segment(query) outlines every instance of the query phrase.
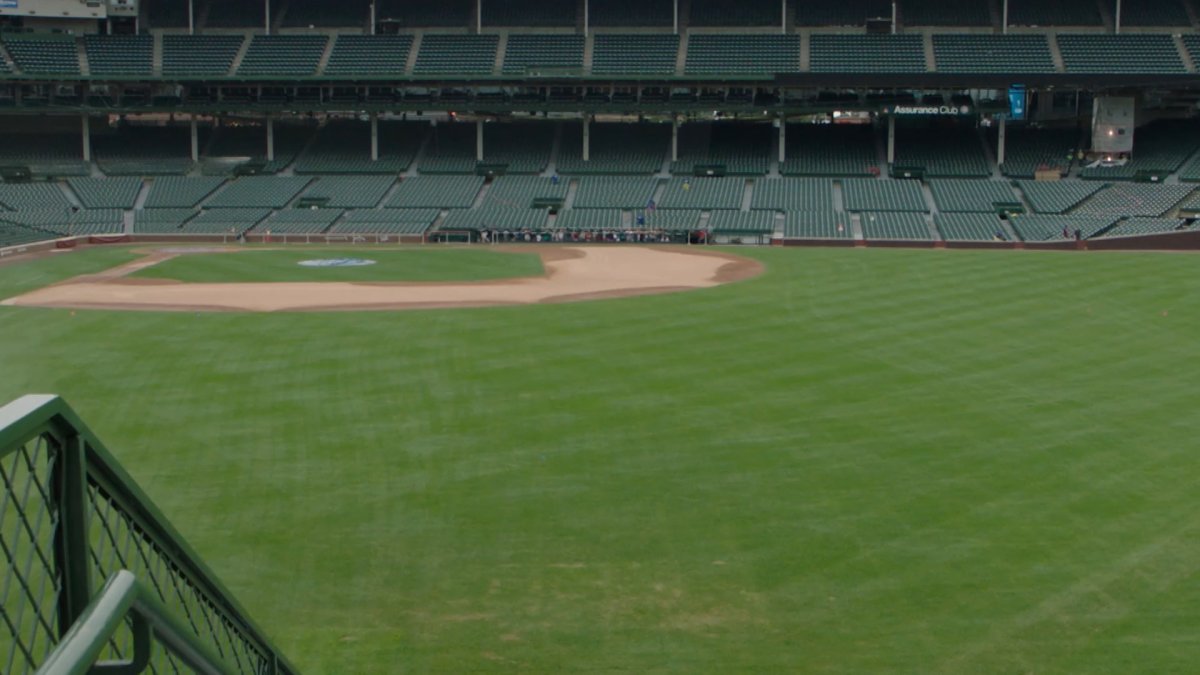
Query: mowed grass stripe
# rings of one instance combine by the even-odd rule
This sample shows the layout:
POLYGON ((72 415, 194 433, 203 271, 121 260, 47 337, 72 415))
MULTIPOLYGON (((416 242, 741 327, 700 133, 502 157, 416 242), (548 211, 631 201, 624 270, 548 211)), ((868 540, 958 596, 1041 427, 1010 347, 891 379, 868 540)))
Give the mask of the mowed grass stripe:
POLYGON ((288 250, 256 250, 182 255, 136 272, 133 277, 165 279, 194 283, 243 282, 249 283, 333 281, 366 282, 411 281, 418 282, 478 281, 543 275, 544 269, 536 252, 520 253, 499 251, 485 247, 457 249, 446 248, 362 249, 341 250, 324 247, 302 247, 288 250), (339 259, 370 260, 373 264, 358 266, 306 267, 299 263, 313 261, 334 261, 339 259))
POLYGON ((1194 661, 1200 596, 1186 562, 1196 557, 1192 391, 1186 368, 1197 356, 1197 280, 1188 256, 1035 254, 1005 252, 752 250, 769 268, 761 278, 700 292, 566 305, 389 314, 166 315, 0 308, 0 321, 21 326, 21 339, 0 341, 0 394, 60 390, 74 403, 288 653, 313 672, 544 672, 616 670, 694 672, 1185 672, 1194 661))

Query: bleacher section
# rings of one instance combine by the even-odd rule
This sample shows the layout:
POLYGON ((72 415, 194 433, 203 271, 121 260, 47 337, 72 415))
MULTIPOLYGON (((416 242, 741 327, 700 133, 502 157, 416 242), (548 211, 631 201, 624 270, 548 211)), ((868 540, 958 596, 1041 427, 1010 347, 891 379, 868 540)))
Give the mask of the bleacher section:
POLYGON ((708 231, 715 234, 750 235, 769 235, 774 233, 776 221, 775 214, 761 211, 749 212, 727 211, 715 211, 710 217, 707 227, 708 231))
POLYGON ((775 0, 739 0, 733 3, 726 0, 692 0, 691 5, 690 23, 694 26, 777 26, 782 23, 781 4, 775 0))
POLYGON ((167 209, 148 209, 135 211, 134 216, 133 233, 138 234, 179 234, 184 223, 198 214, 196 210, 184 208, 169 208, 167 209))
POLYGON ((24 73, 40 75, 80 75, 80 64, 75 40, 71 36, 36 34, 36 37, 26 37, 20 34, 4 35, 4 45, 15 63, 24 73))
POLYGON ((1158 74, 1185 73, 1186 69, 1171 36, 1159 34, 1135 35, 1059 34, 1057 40, 1067 72, 1089 74, 1133 73, 1158 74))
POLYGON ((369 75, 396 75, 404 72, 414 39, 409 35, 384 35, 380 36, 358 35, 339 35, 336 40, 323 73, 330 76, 369 75))
POLYGON ((184 224, 181 233, 186 234, 210 234, 237 235, 246 231, 270 215, 270 209, 260 208, 218 208, 203 211, 184 224))
POLYGON ((4 221, 4 214, 0 211, 0 248, 12 246, 18 246, 40 241, 49 240, 61 236, 64 233, 47 229, 31 227, 15 223, 4 221))
POLYGON ((892 72, 915 73, 925 72, 927 68, 922 37, 914 34, 882 35, 813 34, 810 45, 811 71, 817 73, 877 73, 892 72))
POLYGON ((228 74, 245 38, 239 35, 164 35, 162 50, 162 74, 167 77, 214 76, 223 76, 228 74))
POLYGON ((423 38, 414 68, 414 74, 474 75, 491 73, 495 65, 498 45, 498 35, 463 35, 427 34, 423 38))
POLYGON ((679 35, 639 35, 599 34, 595 36, 592 70, 593 75, 673 75, 676 71, 676 63, 679 47, 679 35))
POLYGON ((403 179, 385 206, 389 208, 428 208, 469 209, 474 203, 484 183, 484 178, 473 176, 417 176, 403 179))
POLYGON ((50 209, 69 209, 72 205, 56 183, 0 184, 0 206, 14 211, 30 211, 50 209))
POLYGON ((1009 238, 997 216, 980 213, 944 213, 935 215, 935 224, 942 238, 947 241, 1008 241, 1009 238))
POLYGON ((698 226, 702 211, 696 210, 656 210, 651 212, 639 212, 634 219, 634 224, 640 228, 658 231, 681 231, 692 230, 698 226))
POLYGON ((1020 200, 1013 192, 1009 184, 998 181, 940 179, 930 181, 929 185, 935 202, 941 212, 971 212, 994 213, 1005 206, 1020 205, 1020 200))
POLYGON ((973 129, 949 128, 898 129, 896 135, 896 150, 895 167, 907 169, 922 168, 926 177, 987 177, 991 175, 991 168, 979 137, 973 129))
POLYGON ((324 35, 254 35, 242 61, 237 70, 238 76, 303 76, 315 74, 329 38, 324 35))
POLYGON ((1130 218, 1119 222, 1116 226, 1100 235, 1103 238, 1166 234, 1193 230, 1185 220, 1165 218, 1130 218))
POLYGON ((1072 214, 1119 217, 1126 216, 1160 217, 1165 215, 1192 193, 1197 187, 1193 185, 1163 185, 1136 183, 1121 183, 1101 190, 1091 198, 1074 210, 1072 214))
POLYGON ((1104 186, 1102 184, 1077 181, 1059 181, 1043 182, 1026 180, 1017 182, 1030 207, 1037 213, 1048 214, 1062 214, 1070 210, 1088 198, 1104 186))
POLYGON ((525 209, 538 208, 551 202, 560 204, 566 200, 569 186, 567 182, 544 177, 526 176, 500 176, 493 181, 482 208, 487 209, 504 208, 525 209))
POLYGON ((1056 0, 1049 2, 1042 0, 1009 0, 1009 24, 1020 26, 1097 26, 1103 23, 1095 0, 1056 0))
POLYGON ((671 165, 671 173, 678 175, 700 174, 714 167, 731 175, 763 175, 769 171, 769 159, 774 130, 769 124, 743 123, 693 123, 682 125, 679 134, 679 159, 671 165))
MULTIPOLYGON (((1075 129, 1026 129, 1009 127, 1006 136, 1006 153, 1005 162, 1000 168, 1005 176, 1017 178, 1034 178, 1039 168, 1056 169, 1060 175, 1065 175, 1070 169, 1080 135, 1075 129)), ((994 134, 990 141, 994 148, 996 141, 994 134)))
POLYGON ((1010 224, 1022 240, 1030 242, 1069 241, 1075 238, 1075 231, 1080 230, 1080 239, 1087 239, 1109 227, 1117 219, 1091 216, 1055 216, 1036 214, 1011 217, 1010 224))
POLYGON ((1043 35, 936 34, 932 36, 937 71, 945 73, 995 73, 999 72, 1015 74, 1055 73, 1055 66, 1047 38, 1043 35))
POLYGON ((300 197, 301 202, 321 202, 321 208, 375 208, 383 198, 395 183, 393 176, 323 176, 314 181, 300 197))
POLYGON ((395 22, 402 27, 452 27, 465 28, 472 23, 472 15, 476 0, 439 0, 435 2, 429 2, 406 0, 377 0, 377 20, 383 22, 395 22))
POLYGON ((589 176, 580 179, 572 209, 643 209, 647 207, 660 183, 659 179, 646 177, 601 176, 589 176))
POLYGON ((439 215, 438 209, 386 209, 382 210, 360 210, 347 212, 344 218, 331 229, 331 234, 375 234, 416 235, 423 234, 432 225, 439 215))
POLYGON ((658 172, 667 156, 670 142, 671 128, 667 125, 658 124, 596 123, 590 126, 590 160, 584 161, 582 157, 582 124, 572 123, 564 126, 557 166, 559 172, 565 174, 649 174, 658 172))
POLYGON ((515 34, 509 36, 503 68, 505 74, 519 75, 534 74, 581 74, 583 69, 585 38, 579 35, 549 35, 515 34))
POLYGON ((838 213, 831 211, 793 211, 786 214, 784 230, 784 236, 788 238, 815 239, 842 239, 847 240, 853 237, 848 217, 843 213, 838 213))
POLYGON ((877 213, 863 213, 860 219, 864 240, 930 240, 934 238, 923 215, 918 213, 904 212, 881 212, 877 213))
POLYGON ((107 35, 87 35, 84 40, 91 74, 95 76, 149 76, 153 74, 153 38, 148 35, 111 36, 107 35))
POLYGON ((133 176, 183 174, 191 168, 190 149, 190 130, 184 126, 140 126, 126 125, 110 131, 93 127, 92 138, 93 155, 98 166, 108 175, 133 176))
POLYGON ((982 0, 962 0, 951 2, 944 0, 902 0, 901 5, 903 11, 902 18, 905 25, 914 26, 991 26, 991 18, 987 2, 982 0))
POLYGON ((878 170, 878 161, 873 128, 867 125, 825 125, 789 124, 786 130, 787 151, 785 161, 780 169, 782 174, 800 176, 867 176, 878 170))
POLYGON ((67 183, 85 208, 92 209, 132 209, 142 188, 142 179, 133 177, 121 178, 85 178, 81 177, 68 179, 67 183))
POLYGON ((275 209, 282 208, 290 202, 311 182, 312 178, 304 177, 252 176, 237 179, 207 202, 208 209, 231 208, 260 208, 275 209))
POLYGON ((146 209, 173 209, 194 207, 224 184, 224 179, 215 177, 200 177, 190 178, 169 176, 154 179, 149 191, 144 205, 146 209))
POLYGON ((545 2, 545 0, 497 0, 481 2, 481 17, 483 26, 522 27, 575 27, 577 4, 573 2, 545 2))
POLYGON ((795 23, 799 26, 863 26, 868 19, 891 18, 891 0, 842 0, 838 2, 795 2, 795 23))
POLYGON ((519 231, 524 230, 539 231, 545 228, 548 212, 542 209, 521 209, 501 207, 451 211, 438 228, 442 231, 469 230, 500 230, 519 231))
POLYGON ((590 0, 590 24, 596 27, 670 27, 673 22, 673 0, 590 0))
POLYGON ((755 181, 752 197, 751 209, 756 210, 820 212, 829 212, 833 210, 832 187, 830 180, 795 178, 782 178, 778 179, 761 179, 755 181))
POLYGON ((343 211, 339 209, 322 208, 318 209, 294 209, 282 210, 277 212, 264 221, 259 223, 253 230, 257 233, 267 233, 271 235, 294 234, 318 234, 323 232, 342 216, 343 211))
POLYGON ((796 35, 768 35, 754 34, 740 35, 718 34, 697 34, 690 37, 685 69, 688 75, 712 74, 733 75, 760 75, 798 71, 800 66, 800 38, 796 35))
POLYGON ((668 180, 658 204, 659 209, 700 209, 704 210, 721 209, 738 210, 742 205, 746 181, 741 178, 673 178, 668 180))
POLYGON ((845 210, 855 212, 903 211, 924 212, 929 211, 918 181, 897 180, 884 181, 868 179, 849 179, 842 181, 845 210))

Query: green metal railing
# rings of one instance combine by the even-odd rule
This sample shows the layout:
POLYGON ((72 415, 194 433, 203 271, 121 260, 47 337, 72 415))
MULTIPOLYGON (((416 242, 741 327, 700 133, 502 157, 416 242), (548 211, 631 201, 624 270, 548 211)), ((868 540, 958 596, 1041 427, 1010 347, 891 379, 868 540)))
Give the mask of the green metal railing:
POLYGON ((257 675, 294 675, 295 671, 215 576, 64 401, 55 396, 26 396, 0 409, 0 634, 9 638, 0 644, 0 671, 7 674, 108 672, 119 673, 253 673, 257 675))

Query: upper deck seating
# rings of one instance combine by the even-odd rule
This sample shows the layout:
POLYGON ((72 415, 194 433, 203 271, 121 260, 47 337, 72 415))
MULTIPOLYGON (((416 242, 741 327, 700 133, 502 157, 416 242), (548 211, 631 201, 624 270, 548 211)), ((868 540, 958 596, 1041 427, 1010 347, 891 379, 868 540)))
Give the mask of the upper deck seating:
POLYGON ((162 50, 162 71, 164 76, 172 77, 205 76, 223 76, 228 74, 245 38, 239 35, 164 35, 162 50))

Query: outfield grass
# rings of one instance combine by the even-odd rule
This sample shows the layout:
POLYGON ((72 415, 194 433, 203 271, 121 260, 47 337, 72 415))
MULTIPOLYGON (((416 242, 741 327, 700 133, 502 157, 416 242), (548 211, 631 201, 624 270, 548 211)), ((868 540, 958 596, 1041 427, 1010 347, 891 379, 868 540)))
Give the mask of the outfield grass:
POLYGON ((234 253, 191 254, 179 256, 135 273, 135 277, 170 279, 186 282, 281 282, 314 281, 369 282, 403 281, 426 282, 451 281, 478 281, 542 275, 544 271, 537 253, 515 253, 492 250, 485 247, 470 248, 332 249, 325 247, 302 247, 283 250, 247 250, 234 253), (348 257, 373 260, 376 264, 358 267, 311 268, 298 265, 302 261, 335 259, 348 257))
MULTIPOLYGON (((1194 374, 1200 359, 1200 278, 1192 255, 761 249, 741 252, 768 263, 768 274, 739 284, 689 293, 575 304, 397 313, 271 314, 157 314, 0 308, 0 399, 47 390, 65 395, 305 673, 488 672, 1187 673, 1200 661, 1200 511, 1194 374)), ((43 273, 29 267, 0 267, 0 295, 43 273)), ((110 253, 91 251, 69 259, 83 268, 110 253)))

